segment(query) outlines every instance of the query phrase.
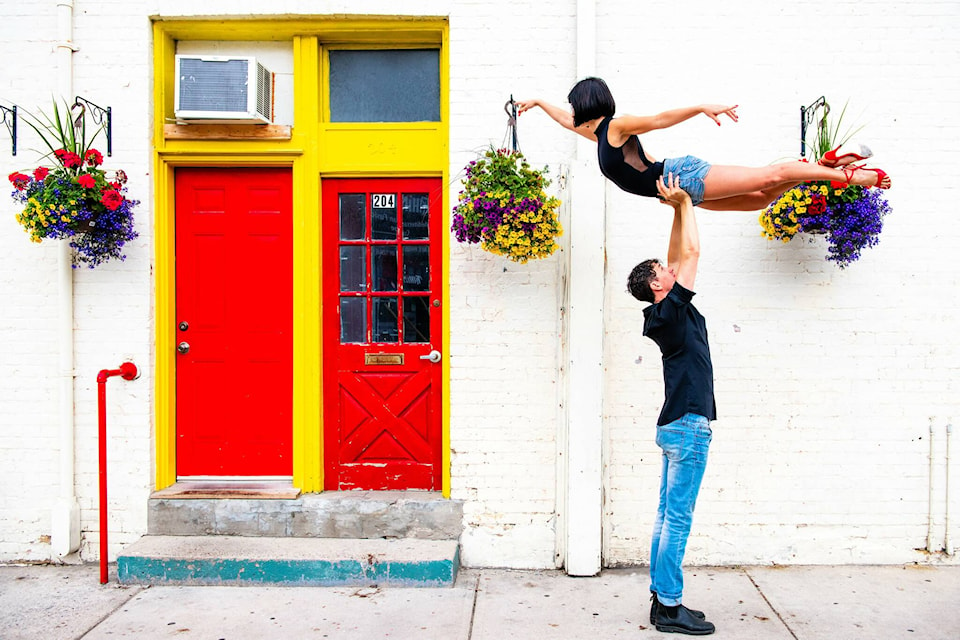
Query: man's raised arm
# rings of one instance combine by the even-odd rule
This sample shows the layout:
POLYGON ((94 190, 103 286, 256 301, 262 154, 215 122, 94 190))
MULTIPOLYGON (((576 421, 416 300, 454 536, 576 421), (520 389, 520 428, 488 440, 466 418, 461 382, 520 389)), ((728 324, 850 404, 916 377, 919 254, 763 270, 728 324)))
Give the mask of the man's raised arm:
POLYGON ((676 280, 684 287, 690 290, 694 288, 700 252, 700 245, 698 229, 690 196, 678 186, 678 178, 669 174, 665 183, 663 176, 658 181, 657 186, 660 198, 665 203, 673 206, 675 213, 668 252, 668 268, 672 269, 676 275, 676 280))

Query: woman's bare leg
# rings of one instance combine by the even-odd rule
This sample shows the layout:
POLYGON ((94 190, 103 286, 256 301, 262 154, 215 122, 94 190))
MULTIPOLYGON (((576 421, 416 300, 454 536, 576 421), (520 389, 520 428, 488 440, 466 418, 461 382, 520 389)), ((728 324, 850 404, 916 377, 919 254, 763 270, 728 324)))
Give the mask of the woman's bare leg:
POLYGON ((872 171, 856 170, 851 174, 849 168, 846 174, 840 169, 824 167, 815 163, 796 162, 778 163, 777 164, 759 168, 722 165, 713 165, 704 179, 704 200, 719 200, 735 196, 740 196, 762 192, 773 193, 780 188, 780 194, 792 186, 807 181, 831 181, 842 182, 851 184, 865 186, 873 186, 877 184, 878 174, 872 171))
POLYGON ((755 211, 763 209, 781 197, 785 192, 801 183, 785 183, 771 189, 761 190, 745 194, 712 200, 706 200, 697 206, 707 209, 721 211, 755 211))

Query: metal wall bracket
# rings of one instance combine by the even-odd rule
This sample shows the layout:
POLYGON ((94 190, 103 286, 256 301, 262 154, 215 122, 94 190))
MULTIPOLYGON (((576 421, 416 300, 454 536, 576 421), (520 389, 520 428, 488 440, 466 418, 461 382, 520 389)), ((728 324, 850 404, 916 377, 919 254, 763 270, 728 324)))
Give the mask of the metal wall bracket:
POLYGON ((509 144, 513 152, 519 151, 519 147, 517 129, 517 107, 512 94, 511 95, 509 101, 504 105, 504 109, 508 117, 507 129, 504 146, 509 144))
POLYGON ((824 96, 822 96, 810 105, 805 107, 801 106, 800 110, 801 116, 801 158, 805 157, 806 147, 806 135, 808 126, 813 123, 817 110, 823 108, 823 114, 818 125, 818 130, 826 126, 826 118, 830 110, 830 106, 826 101, 824 96))
POLYGON ((3 115, 3 124, 5 124, 11 136, 12 142, 12 155, 16 157, 17 151, 17 106, 15 105, 11 108, 0 105, 3 115))
POLYGON ((103 108, 79 96, 75 98, 74 108, 78 107, 82 109, 81 118, 87 107, 90 107, 93 120, 95 124, 105 125, 107 141, 107 155, 112 156, 112 107, 103 108))

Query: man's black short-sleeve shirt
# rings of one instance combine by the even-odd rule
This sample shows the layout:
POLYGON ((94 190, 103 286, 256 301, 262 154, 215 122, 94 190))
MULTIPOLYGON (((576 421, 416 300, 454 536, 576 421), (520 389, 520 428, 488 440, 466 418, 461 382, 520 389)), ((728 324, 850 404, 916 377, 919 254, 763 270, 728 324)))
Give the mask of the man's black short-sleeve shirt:
POLYGON ((716 419, 713 372, 705 320, 692 303, 693 292, 676 283, 664 299, 645 308, 643 334, 653 340, 659 347, 662 353, 665 399, 657 424, 663 425, 678 419, 687 413, 694 413, 712 420, 716 419))

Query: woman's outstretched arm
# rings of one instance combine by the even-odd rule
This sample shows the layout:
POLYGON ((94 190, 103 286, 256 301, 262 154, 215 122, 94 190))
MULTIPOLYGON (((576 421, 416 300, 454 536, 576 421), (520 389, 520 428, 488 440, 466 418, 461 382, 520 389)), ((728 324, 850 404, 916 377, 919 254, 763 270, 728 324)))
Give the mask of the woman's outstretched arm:
POLYGON ((703 113, 720 125, 719 115, 725 114, 735 122, 739 120, 736 111, 737 105, 729 106, 709 104, 699 105, 669 110, 652 116, 642 116, 624 115, 616 118, 611 122, 610 131, 617 139, 610 142, 618 147, 631 135, 639 135, 654 130, 668 128, 703 113))
POLYGON ((534 107, 539 107, 549 116, 564 128, 579 134, 591 140, 596 141, 596 136, 594 132, 575 127, 573 115, 570 111, 539 99, 517 101, 518 115, 523 113, 534 107))

